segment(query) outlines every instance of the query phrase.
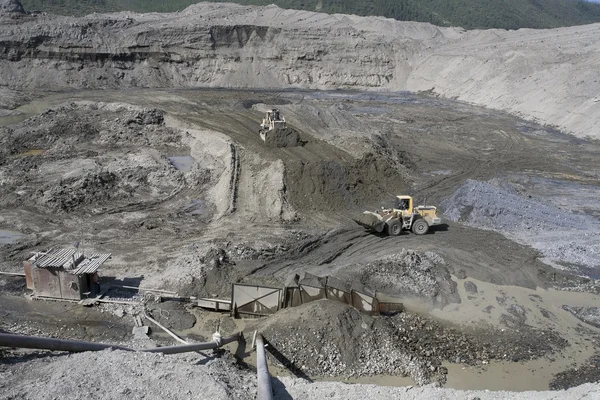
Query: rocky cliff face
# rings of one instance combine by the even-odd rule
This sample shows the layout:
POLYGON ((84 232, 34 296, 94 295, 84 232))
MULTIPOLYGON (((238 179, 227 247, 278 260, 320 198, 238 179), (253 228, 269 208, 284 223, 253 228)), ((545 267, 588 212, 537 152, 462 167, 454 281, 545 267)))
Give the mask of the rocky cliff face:
POLYGON ((414 47, 421 47, 420 43, 410 39, 403 49, 400 40, 391 40, 383 35, 365 35, 351 27, 303 29, 275 24, 250 24, 242 13, 234 20, 228 22, 229 18, 203 18, 202 7, 188 9, 185 15, 145 16, 114 15, 110 16, 91 16, 80 20, 42 16, 13 19, 0 29, 1 78, 0 85, 28 88, 45 88, 146 86, 151 87, 164 86, 183 87, 206 86, 237 87, 282 87, 291 85, 319 88, 352 87, 376 87, 381 88, 402 86, 398 79, 405 79, 404 74, 396 74, 398 59, 405 60, 414 47))
POLYGON ((303 11, 283 10, 275 6, 261 7, 200 3, 177 14, 132 14, 92 15, 79 19, 41 15, 22 15, 11 13, 0 21, 0 85, 16 89, 108 88, 131 87, 229 87, 272 88, 293 87, 327 89, 344 88, 396 90, 432 90, 439 94, 518 113, 563 127, 580 136, 590 135, 593 127, 600 119, 600 112, 590 109, 598 100, 593 93, 600 92, 600 71, 588 67, 598 65, 600 45, 594 38, 600 33, 600 25, 544 31, 479 31, 465 32, 457 28, 440 28, 427 24, 397 21, 381 18, 321 14, 303 11))

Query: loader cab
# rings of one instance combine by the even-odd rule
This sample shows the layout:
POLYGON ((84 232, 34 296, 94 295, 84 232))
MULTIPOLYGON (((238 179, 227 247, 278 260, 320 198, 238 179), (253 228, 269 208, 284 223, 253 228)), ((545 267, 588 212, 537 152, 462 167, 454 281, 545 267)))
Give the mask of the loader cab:
POLYGON ((395 207, 393 207, 397 210, 400 210, 405 214, 412 212, 413 206, 413 201, 412 197, 408 196, 397 196, 396 199, 395 207))

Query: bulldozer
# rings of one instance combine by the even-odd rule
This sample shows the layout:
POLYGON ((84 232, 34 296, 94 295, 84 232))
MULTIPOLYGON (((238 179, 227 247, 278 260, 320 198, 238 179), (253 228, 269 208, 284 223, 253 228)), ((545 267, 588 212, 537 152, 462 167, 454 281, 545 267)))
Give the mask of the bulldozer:
POLYGON ((267 110, 265 117, 260 125, 259 134, 261 138, 264 142, 268 142, 267 141, 269 134, 274 134, 278 130, 282 130, 286 129, 286 122, 284 117, 283 117, 278 109, 267 110))
POLYGON ((426 234, 431 226, 437 225, 441 224, 441 219, 437 215, 437 208, 433 206, 422 205, 414 206, 412 196, 400 195, 396 197, 396 202, 394 208, 390 209, 383 209, 377 212, 365 211, 359 218, 353 219, 356 223, 368 229, 373 232, 380 233, 384 232, 391 236, 397 236, 404 230, 409 230, 418 235, 422 235, 426 234))
POLYGON ((299 132, 295 129, 287 126, 285 118, 283 117, 278 109, 272 109, 267 111, 265 117, 260 125, 259 134, 266 147, 271 147, 276 148, 302 146, 305 142, 301 140, 299 132))

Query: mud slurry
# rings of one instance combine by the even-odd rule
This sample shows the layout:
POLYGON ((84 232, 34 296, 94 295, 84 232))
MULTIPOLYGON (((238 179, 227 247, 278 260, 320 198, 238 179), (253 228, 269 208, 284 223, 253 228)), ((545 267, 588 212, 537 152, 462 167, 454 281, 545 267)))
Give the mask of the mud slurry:
POLYGON ((66 105, 31 118, 17 127, 3 127, 1 136, 2 148, 0 155, 3 187, 9 195, 2 198, 3 207, 29 206, 55 212, 69 212, 83 209, 108 209, 131 203, 149 200, 161 193, 170 193, 181 185, 182 177, 165 163, 158 150, 171 146, 181 146, 178 134, 161 127, 163 121, 162 113, 156 110, 146 110, 130 111, 123 108, 119 111, 100 108, 96 105, 66 105))
MULTIPOLYGON (((591 172, 597 159, 592 145, 549 140, 543 134, 525 137, 514 119, 502 114, 440 99, 380 95, 363 97, 355 93, 277 93, 209 90, 179 91, 81 92, 56 96, 50 110, 18 125, 0 128, 1 228, 25 234, 21 242, 3 245, 0 260, 4 270, 20 271, 20 262, 32 251, 80 240, 95 250, 110 251, 114 256, 103 271, 104 276, 130 279, 140 285, 175 290, 184 295, 228 297, 232 281, 282 286, 292 274, 304 271, 353 280, 391 295, 418 301, 423 314, 440 307, 449 319, 471 298, 482 292, 480 283, 456 281, 466 276, 499 285, 522 287, 572 286, 580 278, 558 273, 539 261, 536 250, 503 237, 500 233, 467 224, 459 218, 480 215, 496 203, 499 215, 509 215, 514 204, 497 202, 491 190, 475 197, 485 202, 467 201, 469 196, 454 195, 465 183, 484 188, 483 182, 526 169, 539 174, 586 176, 594 186, 591 172), (399 193, 442 206, 452 221, 422 237, 407 233, 395 238, 371 235, 351 222, 354 213, 386 205, 399 193), (257 133, 261 116, 255 105, 278 106, 292 127, 301 127, 302 147, 266 148, 257 133), (191 168, 176 168, 168 157, 193 157, 191 168)), ((410 376, 416 383, 445 382, 444 362, 484 365, 495 360, 518 361, 550 356, 574 343, 574 338, 559 339, 552 328, 551 304, 544 305, 549 327, 530 326, 527 307, 506 307, 505 317, 473 331, 410 311, 390 318, 372 318, 340 304, 320 301, 255 322, 280 354, 305 374, 345 376, 352 375, 397 374, 410 376)), ((213 333, 200 331, 201 322, 183 316, 171 326, 196 332, 199 338, 213 333)), ((23 292, 23 283, 1 286, 11 296, 23 292)), ((3 329, 27 333, 21 326, 1 325, 3 329)), ((491 303, 478 305, 481 314, 491 303)), ((54 331, 40 323, 40 331, 54 331)))

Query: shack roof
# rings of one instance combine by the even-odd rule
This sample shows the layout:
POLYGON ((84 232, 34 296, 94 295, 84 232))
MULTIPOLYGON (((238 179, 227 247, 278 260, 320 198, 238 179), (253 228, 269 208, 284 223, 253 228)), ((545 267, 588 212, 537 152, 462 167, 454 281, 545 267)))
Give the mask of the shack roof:
POLYGON ((81 251, 75 248, 68 248, 64 249, 53 249, 40 253, 36 253, 29 259, 36 268, 62 268, 73 274, 84 274, 93 273, 97 271, 103 263, 107 261, 112 255, 111 253, 102 253, 86 255, 81 251))

